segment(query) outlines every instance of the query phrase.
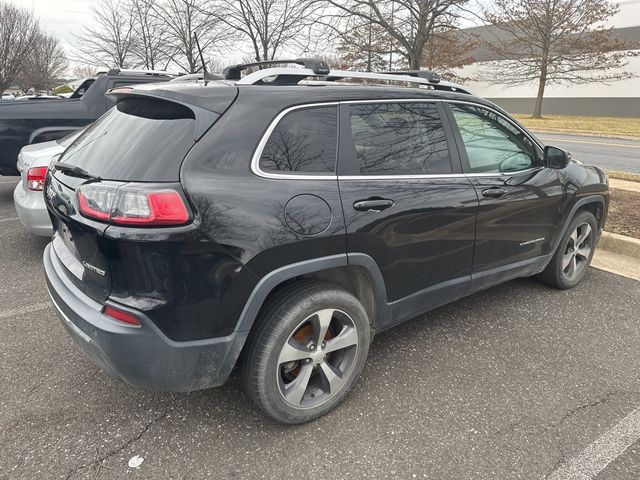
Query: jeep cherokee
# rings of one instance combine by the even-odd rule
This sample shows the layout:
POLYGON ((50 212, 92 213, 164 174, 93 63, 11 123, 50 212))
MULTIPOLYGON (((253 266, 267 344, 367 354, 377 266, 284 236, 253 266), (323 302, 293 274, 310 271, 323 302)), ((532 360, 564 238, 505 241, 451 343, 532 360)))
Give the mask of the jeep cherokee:
POLYGON ((44 187, 55 234, 43 253, 48 289, 65 327, 85 352, 105 371, 137 387, 184 392, 223 384, 236 364, 247 393, 269 416, 286 423, 303 423, 330 411, 348 394, 362 369, 374 334, 449 302, 517 277, 534 276, 561 290, 575 286, 585 275, 607 215, 609 197, 607 176, 601 169, 571 160, 565 151, 544 145, 501 108, 427 72, 379 73, 332 71, 323 62, 304 59, 297 68, 267 68, 242 76, 248 64, 225 69, 226 80, 157 84, 114 89, 109 94, 115 106, 84 131, 50 170, 44 187), (348 77, 384 85, 340 82, 348 77))

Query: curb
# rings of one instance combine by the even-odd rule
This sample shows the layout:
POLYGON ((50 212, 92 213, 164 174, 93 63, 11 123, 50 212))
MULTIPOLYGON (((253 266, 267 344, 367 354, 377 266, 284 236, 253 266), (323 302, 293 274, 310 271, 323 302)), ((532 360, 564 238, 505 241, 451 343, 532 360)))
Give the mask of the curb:
POLYGON ((640 174, 633 173, 629 172, 611 171, 607 171, 607 175, 608 175, 610 179, 624 180, 627 181, 640 182, 640 174))
POLYGON ((604 231, 601 236, 597 248, 618 254, 638 259, 640 259, 640 239, 636 239, 631 237, 616 234, 604 231))

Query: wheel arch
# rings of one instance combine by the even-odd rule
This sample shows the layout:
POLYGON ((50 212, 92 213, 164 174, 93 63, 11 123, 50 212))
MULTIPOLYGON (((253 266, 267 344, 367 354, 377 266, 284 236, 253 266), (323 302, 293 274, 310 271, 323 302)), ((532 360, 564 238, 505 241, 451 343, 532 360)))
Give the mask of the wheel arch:
POLYGON ((38 140, 38 138, 44 135, 52 135, 56 137, 55 139, 61 138, 83 127, 75 126, 49 126, 35 129, 30 133, 29 138, 28 144, 38 143, 48 140, 38 140))
POLYGON ((555 252, 561 240, 578 212, 582 210, 588 211, 594 215, 599 227, 602 227, 602 223, 605 213, 606 204, 604 196, 600 195, 592 195, 581 198, 575 202, 566 218, 562 228, 556 235, 551 253, 555 252))
POLYGON ((261 310, 272 296, 295 281, 302 279, 313 279, 325 281, 341 287, 353 294, 362 304, 369 318, 373 333, 375 329, 386 317, 390 312, 386 299, 386 292, 382 275, 375 261, 369 256, 365 254, 340 254, 301 262, 284 266, 271 272, 263 277, 254 289, 246 303, 235 330, 244 332, 252 330, 256 325, 261 310))

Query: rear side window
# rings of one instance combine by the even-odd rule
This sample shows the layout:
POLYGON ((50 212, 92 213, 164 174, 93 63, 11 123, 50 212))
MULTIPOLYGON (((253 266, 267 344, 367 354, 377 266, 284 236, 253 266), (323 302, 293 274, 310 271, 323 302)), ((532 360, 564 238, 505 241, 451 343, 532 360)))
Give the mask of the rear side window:
POLYGON ((260 170, 267 172, 289 174, 324 174, 329 175, 335 173, 337 134, 337 106, 325 106, 300 109, 290 112, 283 117, 271 133, 263 149, 260 159, 260 170))
POLYGON ((113 108, 86 129, 69 147, 60 159, 61 162, 81 167, 93 175, 106 179, 132 181, 179 181, 179 171, 182 161, 194 143, 194 133, 195 121, 193 112, 185 106, 172 102, 146 98, 130 97, 122 100, 113 108))
POLYGON ((447 141, 437 107, 434 103, 421 103, 381 103, 357 105, 351 105, 350 124, 360 175, 402 175, 447 174, 452 172, 447 141))

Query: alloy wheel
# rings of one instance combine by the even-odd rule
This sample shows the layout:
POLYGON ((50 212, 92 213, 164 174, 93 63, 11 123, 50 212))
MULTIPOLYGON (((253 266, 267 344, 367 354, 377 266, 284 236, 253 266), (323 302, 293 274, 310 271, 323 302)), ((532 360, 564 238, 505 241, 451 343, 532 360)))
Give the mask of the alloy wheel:
POLYGON ((279 391, 286 402, 297 408, 313 408, 325 402, 335 395, 346 382, 354 366, 358 344, 358 333, 356 325, 349 315, 338 309, 323 309, 314 313, 302 321, 293 331, 282 348, 278 357, 277 380, 279 391))
POLYGON ((578 277, 583 271, 587 267, 593 246, 593 231, 591 225, 587 222, 583 222, 577 226, 570 236, 566 246, 562 261, 562 268, 563 274, 567 280, 571 281, 578 277))

